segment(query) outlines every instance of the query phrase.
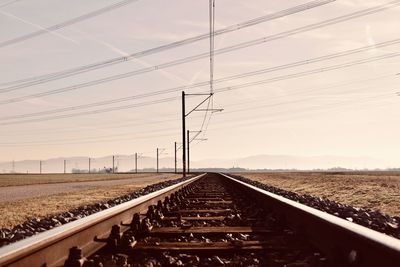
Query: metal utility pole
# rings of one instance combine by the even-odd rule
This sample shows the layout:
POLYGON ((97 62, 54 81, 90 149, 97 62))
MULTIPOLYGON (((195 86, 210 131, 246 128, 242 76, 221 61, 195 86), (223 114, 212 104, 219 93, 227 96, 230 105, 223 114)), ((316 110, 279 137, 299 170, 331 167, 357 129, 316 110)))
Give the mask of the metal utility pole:
POLYGON ((66 174, 66 160, 64 158, 64 174, 66 174))
POLYGON ((190 132, 191 131, 187 130, 187 173, 190 174, 190 132))
POLYGON ((89 156, 88 161, 88 172, 90 175, 91 171, 91 159, 89 156))
POLYGON ((186 117, 185 104, 185 93, 186 92, 182 91, 182 173, 183 177, 186 177, 186 128, 185 121, 186 117))
POLYGON ((112 169, 112 173, 115 173, 115 170, 114 172, 115 168, 115 163, 114 165, 115 161, 115 156, 112 157, 112 162, 113 168, 112 169))
POLYGON ((137 170, 137 153, 135 153, 135 173, 139 172, 137 170))
POLYGON ((40 159, 40 174, 42 174, 42 161, 40 159))
POLYGON ((186 95, 184 91, 182 91, 182 141, 183 141, 182 145, 183 157, 182 155, 183 169, 183 177, 186 177, 186 134, 187 136, 185 121, 186 117, 190 115, 192 112, 197 111, 214 112, 218 111, 222 111, 224 109, 216 109, 212 108, 200 109, 198 108, 202 105, 213 96, 213 93, 205 94, 187 94, 186 95), (187 96, 207 96, 206 98, 197 105, 190 111, 186 114, 185 107, 185 97, 187 96))
MULTIPOLYGON (((185 118, 194 111, 199 111, 212 112, 221 111, 224 109, 213 109, 213 99, 212 99, 214 92, 213 85, 214 63, 214 38, 215 30, 214 32, 215 10, 215 0, 209 0, 209 8, 210 30, 210 94, 186 94, 182 90, 182 149, 182 153, 183 177, 186 177, 186 135, 186 131, 185 118), (185 96, 189 95, 207 95, 207 98, 205 99, 188 113, 186 113, 185 106, 185 96), (198 109, 201 105, 207 101, 208 99, 210 104, 211 101, 211 109, 208 105, 206 109, 198 109)), ((189 154, 188 156, 188 171, 189 173, 189 154)))
POLYGON ((159 173, 159 150, 157 147, 157 173, 159 173))
POLYGON ((177 172, 177 142, 175 142, 175 151, 174 149, 175 153, 175 158, 174 156, 175 160, 174 159, 175 166, 175 175, 177 172))

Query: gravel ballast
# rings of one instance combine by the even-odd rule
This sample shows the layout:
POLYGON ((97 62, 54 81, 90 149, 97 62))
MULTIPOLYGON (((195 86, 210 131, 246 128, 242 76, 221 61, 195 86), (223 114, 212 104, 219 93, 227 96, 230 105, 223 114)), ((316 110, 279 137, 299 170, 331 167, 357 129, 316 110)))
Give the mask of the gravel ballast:
POLYGON ((23 223, 18 225, 11 229, 4 228, 0 229, 0 247, 4 246, 22 239, 26 238, 53 228, 82 218, 117 205, 137 198, 162 189, 186 180, 193 176, 188 177, 165 181, 150 185, 136 191, 104 202, 91 205, 87 205, 65 212, 43 218, 32 218, 23 223))
MULTIPOLYGON (((306 205, 350 221, 400 239, 400 216, 390 216, 374 210, 355 208, 351 206, 342 204, 326 199, 309 195, 302 195, 271 186, 239 176, 231 175, 230 176, 257 187, 306 205)), ((91 205, 87 205, 65 212, 43 218, 32 218, 21 224, 11 229, 4 228, 0 229, 0 247, 1 247, 36 234, 84 217, 117 205, 148 194, 189 179, 189 177, 166 181, 144 187, 129 194, 100 203, 91 205)))
POLYGON ((230 176, 239 180, 270 192, 311 207, 328 213, 374 230, 394 237, 400 239, 400 216, 392 216, 376 211, 369 209, 357 208, 319 197, 308 195, 302 195, 272 186, 237 175, 227 174, 230 176))

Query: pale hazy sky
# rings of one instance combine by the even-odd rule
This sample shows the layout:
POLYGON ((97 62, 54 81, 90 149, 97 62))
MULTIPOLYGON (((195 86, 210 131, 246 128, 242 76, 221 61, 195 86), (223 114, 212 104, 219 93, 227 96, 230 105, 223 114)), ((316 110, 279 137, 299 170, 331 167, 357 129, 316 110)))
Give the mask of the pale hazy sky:
MULTIPOLYGON (((11 99, 83 83, 207 52, 209 43, 205 40, 98 70, 9 92, 1 91, 8 86, 4 83, 90 64, 155 47, 208 32, 208 0, 141 0, 67 27, 10 45, 1 47, 4 42, 68 20, 118 2, 102 0, 1 0, 0 5, 0 108, 0 161, 31 159, 43 159, 61 156, 99 156, 140 152, 153 157, 156 147, 167 148, 168 155, 173 155, 173 142, 181 140, 180 100, 102 113, 30 122, 24 120, 71 114, 181 96, 177 92, 108 105, 27 118, 5 119, 10 116, 29 114, 135 95, 206 81, 209 77, 209 62, 207 58, 111 82, 44 97, 29 98, 13 103, 4 103, 11 99)), ((375 48, 359 53, 220 83, 214 85, 216 89, 262 80, 284 77, 270 82, 215 94, 214 106, 224 108, 224 112, 214 114, 204 137, 209 139, 194 146, 191 155, 194 160, 209 158, 233 158, 259 154, 361 156, 383 159, 388 166, 400 166, 400 97, 395 95, 399 90, 400 44, 375 48), (326 69, 363 60, 368 62, 334 70, 326 69), (315 70, 313 74, 288 79, 288 75, 315 70), (385 59, 371 61, 387 55, 385 59)), ((215 79, 291 63, 394 40, 400 38, 400 6, 380 12, 215 56, 215 79)), ((276 34, 386 3, 390 1, 364 0, 340 0, 323 6, 216 37, 215 44, 218 49, 276 34)), ((263 1, 259 0, 216 0, 215 28, 219 29, 308 2, 304 0, 263 1)), ((201 124, 203 113, 198 112, 188 117, 188 129, 197 131, 201 124)), ((207 91, 207 85, 187 90, 192 93, 207 91)), ((201 98, 187 101, 189 106, 195 105, 201 98)))

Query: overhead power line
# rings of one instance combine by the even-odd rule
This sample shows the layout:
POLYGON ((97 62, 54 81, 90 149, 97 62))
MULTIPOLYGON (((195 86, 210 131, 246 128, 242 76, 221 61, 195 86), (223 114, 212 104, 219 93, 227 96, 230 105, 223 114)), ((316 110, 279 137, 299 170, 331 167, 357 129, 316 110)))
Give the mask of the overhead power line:
POLYGON ((57 24, 51 26, 43 29, 38 30, 34 32, 23 35, 6 41, 0 42, 0 48, 1 48, 28 40, 46 33, 58 30, 77 23, 86 20, 103 14, 116 9, 130 4, 140 0, 124 0, 102 8, 91 12, 57 24))
MULTIPOLYGON (((113 65, 131 60, 135 58, 138 58, 189 44, 209 38, 209 33, 203 34, 160 46, 121 57, 118 57, 111 59, 77 67, 66 70, 14 81, 4 83, 0 83, 0 86, 7 86, 19 84, 20 87, 13 86, 4 88, 1 90, 15 90, 42 83, 64 78, 113 65)), ((214 35, 220 35, 235 31, 262 23, 311 9, 323 5, 336 1, 337 0, 316 0, 278 12, 259 17, 237 24, 232 25, 218 30, 214 32, 214 35)))
MULTIPOLYGON (((145 131, 136 131, 117 134, 102 135, 96 136, 96 139, 101 139, 113 137, 122 137, 131 136, 139 134, 143 134, 154 133, 155 131, 153 130, 147 130, 145 131)), ((74 141, 89 141, 93 139, 93 136, 83 137, 79 136, 81 137, 70 138, 54 139, 46 140, 46 142, 55 143, 55 142, 74 141)), ((176 127, 167 127, 169 128, 164 128, 156 131, 156 132, 160 132, 164 133, 168 131, 169 132, 176 132, 176 127)), ((20 144, 33 144, 38 143, 38 141, 27 141, 23 142, 17 142, 20 144)), ((0 143, 0 145, 3 144, 18 144, 16 143, 0 143)), ((43 142, 44 141, 39 141, 39 142, 43 142)))
POLYGON ((276 82, 289 79, 298 78, 310 75, 317 74, 329 71, 341 69, 363 64, 377 61, 382 60, 394 58, 400 56, 400 52, 395 52, 387 54, 373 57, 366 59, 362 59, 348 62, 329 66, 300 72, 292 74, 275 77, 257 81, 245 83, 239 85, 235 85, 222 88, 214 90, 217 92, 222 92, 236 90, 247 87, 252 86, 261 85, 269 83, 276 82))
MULTIPOLYGON (((16 103, 24 100, 58 94, 83 88, 97 85, 142 74, 161 69, 178 65, 197 60, 209 57, 209 52, 204 53, 184 58, 137 70, 125 73, 115 75, 87 82, 61 88, 33 94, 7 99, 3 101, 0 101, 0 104, 16 103)), ((396 1, 396 3, 381 5, 377 7, 367 9, 331 19, 287 31, 272 35, 241 43, 231 46, 215 50, 214 55, 222 54, 260 44, 279 39, 303 32, 304 32, 349 20, 379 12, 400 5, 400 0, 396 1)), ((4 88, 3 88, 3 90, 9 90, 4 88)))
MULTIPOLYGON (((168 123, 175 121, 179 121, 181 120, 176 118, 176 114, 172 113, 165 117, 164 116, 160 117, 157 121, 153 121, 139 122, 137 121, 128 123, 114 122, 104 122, 92 124, 87 125, 91 126, 81 131, 75 128, 73 129, 67 125, 66 128, 61 127, 61 128, 57 126, 57 130, 54 132, 52 128, 39 129, 42 131, 34 131, 32 130, 28 133, 13 132, 7 131, 7 135, 1 133, 1 136, 31 136, 39 134, 48 133, 54 134, 61 133, 73 133, 86 132, 92 130, 92 126, 97 126, 102 125, 101 129, 111 129, 124 128, 133 126, 137 127, 138 126, 159 124, 168 123)), ((387 73, 389 74, 380 75, 373 77, 369 77, 366 79, 357 79, 322 87, 314 88, 307 90, 303 90, 295 92, 290 92, 290 96, 301 95, 305 93, 319 92, 335 88, 345 87, 350 85, 374 81, 388 78, 392 78, 393 74, 392 72, 387 73)), ((230 113, 235 112, 230 109, 230 107, 234 107, 239 105, 250 104, 254 105, 256 103, 252 100, 247 102, 241 101, 240 103, 224 105, 229 107, 229 111, 223 113, 230 113)), ((271 100, 287 97, 282 95, 283 96, 276 96, 269 98, 269 102, 271 100)), ((374 86, 363 87, 362 90, 376 87, 376 85, 374 86)), ((201 118, 203 115, 196 115, 191 118, 201 118)))
MULTIPOLYGON (((124 122, 111 121, 93 123, 93 121, 84 124, 85 129, 80 129, 79 125, 74 124, 73 127, 66 125, 62 127, 57 126, 57 129, 51 128, 40 128, 39 131, 31 130, 24 133, 12 131, 3 132, 0 136, 14 136, 12 137, 21 136, 32 136, 44 134, 75 133, 85 133, 88 131, 93 131, 96 126, 101 126, 101 129, 113 129, 124 128, 133 126, 138 127, 138 126, 170 123, 175 121, 179 121, 181 120, 176 118, 176 114, 171 113, 166 116, 158 117, 156 121, 144 121, 124 122)), ((393 79, 393 72, 383 74, 380 74, 376 76, 368 76, 368 78, 357 79, 353 79, 346 81, 336 83, 321 87, 317 87, 306 90, 303 89, 289 92, 291 96, 302 95, 305 93, 320 92, 329 90, 335 88, 339 88, 362 83, 362 84, 367 83, 370 85, 372 81, 375 81, 388 78, 393 79)), ((240 106, 249 104, 254 105, 256 101, 250 100, 252 101, 241 101, 240 103, 224 105, 229 108, 229 111, 224 112, 223 114, 235 112, 230 108, 233 107, 240 106)), ((287 97, 283 95, 268 98, 268 102, 275 99, 285 98, 287 97)), ((363 90, 377 87, 376 83, 374 86, 363 87, 359 90, 363 90)), ((203 116, 199 114, 192 117, 200 118, 203 116)))
MULTIPOLYGON (((103 142, 109 142, 140 139, 153 138, 168 136, 172 136, 176 135, 176 132, 171 132, 171 134, 152 135, 147 134, 147 135, 132 137, 131 133, 104 136, 100 138, 93 138, 88 137, 79 139, 75 138, 55 140, 50 140, 41 141, 19 142, 1 143, 0 145, 5 146, 32 146, 55 145, 78 144, 96 143, 103 142), (116 138, 107 139, 107 137, 115 137, 118 136, 120 137, 115 139, 116 138), (126 135, 131 136, 126 138, 120 138, 126 135)), ((233 118, 230 120, 224 120, 224 122, 218 125, 230 124, 231 126, 233 121, 242 125, 254 125, 260 123, 259 118, 252 121, 254 117, 253 115, 247 117, 242 120, 238 120, 237 118, 233 118)), ((386 99, 391 98, 391 94, 387 93, 372 96, 368 96, 357 100, 357 103, 369 102, 372 100, 376 100, 383 97, 386 99)), ((229 114, 233 113, 246 111, 256 109, 264 108, 269 106, 261 105, 263 106, 257 106, 251 107, 244 109, 234 110, 230 112, 224 113, 220 113, 219 115, 229 114)), ((331 107, 336 107, 345 106, 349 104, 355 104, 341 101, 330 105, 321 105, 322 108, 331 107)), ((273 116, 286 115, 289 113, 286 111, 281 111, 270 114, 269 119, 273 116)), ((283 102, 278 105, 288 104, 288 102, 283 102)), ((150 133, 154 133, 154 130, 152 130, 147 132, 150 133)), ((170 129, 164 129, 163 132, 170 129)), ((147 133, 145 131, 139 133, 147 133)), ((182 148, 180 146, 178 149, 182 148)))
MULTIPOLYGON (((395 39, 361 47, 338 52, 317 57, 305 60, 298 61, 286 64, 265 68, 253 71, 220 78, 212 81, 216 84, 219 83, 252 76, 278 71, 309 64, 351 55, 374 49, 395 45, 400 43, 400 38, 395 39)), ((120 98, 102 101, 86 104, 63 108, 55 109, 39 112, 4 117, 0 117, 0 120, 6 120, 39 116, 57 113, 77 110, 119 103, 144 98, 151 97, 159 95, 177 92, 193 88, 209 85, 210 81, 203 81, 189 85, 170 88, 147 93, 120 98)), ((2 100, 0 104, 8 104, 10 100, 2 100)))
POLYGON ((174 136, 178 133, 175 131, 168 134, 165 134, 167 133, 151 135, 153 134, 147 134, 145 135, 132 137, 132 135, 129 136, 131 137, 121 138, 122 137, 116 138, 110 138, 112 139, 103 138, 101 139, 91 138, 88 140, 83 141, 79 140, 76 141, 63 143, 59 142, 49 143, 50 142, 34 143, 1 143, 0 145, 5 146, 28 146, 49 145, 55 145, 76 144, 83 144, 96 143, 111 142, 126 141, 131 140, 146 139, 162 137, 170 136, 174 136))
MULTIPOLYGON (((343 63, 320 68, 299 72, 292 74, 279 76, 262 80, 250 82, 219 88, 214 90, 214 93, 218 93, 236 90, 249 87, 271 83, 289 79, 298 78, 310 75, 317 74, 333 70, 337 70, 371 62, 399 57, 400 56, 400 52, 396 52, 387 54, 373 57, 366 59, 362 59, 343 63)), ((6 122, 0 123, 0 125, 5 125, 18 124, 30 122, 36 122, 68 118, 77 116, 86 115, 96 114, 113 111, 133 108, 156 104, 173 101, 180 99, 180 97, 170 97, 166 98, 128 105, 88 111, 77 113, 54 116, 50 116, 42 118, 23 120, 6 122)), ((207 91, 203 93, 207 93, 207 91)))

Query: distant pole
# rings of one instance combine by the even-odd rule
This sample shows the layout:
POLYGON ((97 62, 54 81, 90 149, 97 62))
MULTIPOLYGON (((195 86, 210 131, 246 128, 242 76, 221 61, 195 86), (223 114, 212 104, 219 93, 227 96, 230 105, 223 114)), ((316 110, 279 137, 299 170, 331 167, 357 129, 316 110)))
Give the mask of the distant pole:
POLYGON ((189 154, 190 150, 189 152, 190 138, 190 132, 191 131, 187 130, 187 172, 189 175, 190 171, 190 156, 189 154))
POLYGON ((174 149, 175 153, 175 162, 174 160, 175 166, 175 173, 177 173, 177 142, 175 142, 175 151, 174 149))
POLYGON ((89 156, 88 161, 88 172, 90 175, 91 171, 91 159, 89 156))
POLYGON ((137 166, 137 153, 135 153, 135 173, 139 172, 138 171, 137 166))
POLYGON ((185 107, 185 93, 186 92, 182 91, 182 173, 183 177, 186 177, 186 129, 185 120, 186 116, 185 107))
POLYGON ((42 174, 42 161, 40 159, 40 174, 42 174))
POLYGON ((64 158, 64 174, 66 174, 66 160, 64 158))
POLYGON ((115 160, 115 156, 112 157, 112 162, 113 168, 112 169, 112 173, 115 173, 114 168, 115 170, 115 163, 114 165, 115 160))
POLYGON ((157 174, 159 171, 159 150, 157 147, 157 174))

